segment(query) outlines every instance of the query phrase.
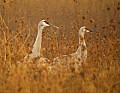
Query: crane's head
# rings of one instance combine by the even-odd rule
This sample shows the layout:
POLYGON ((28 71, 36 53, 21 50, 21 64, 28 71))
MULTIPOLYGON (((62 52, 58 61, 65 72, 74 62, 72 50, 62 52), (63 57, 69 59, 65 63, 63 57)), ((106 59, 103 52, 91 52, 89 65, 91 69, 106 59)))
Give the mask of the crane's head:
POLYGON ((79 34, 84 34, 85 32, 89 32, 93 31, 89 29, 85 26, 82 26, 79 31, 79 34))
POLYGON ((56 28, 58 28, 58 27, 54 25, 49 23, 49 22, 45 20, 41 20, 38 25, 39 27, 43 27, 52 26, 56 28))
POLYGON ((45 20, 41 20, 38 25, 40 27, 45 27, 49 26, 49 22, 48 22, 45 20))

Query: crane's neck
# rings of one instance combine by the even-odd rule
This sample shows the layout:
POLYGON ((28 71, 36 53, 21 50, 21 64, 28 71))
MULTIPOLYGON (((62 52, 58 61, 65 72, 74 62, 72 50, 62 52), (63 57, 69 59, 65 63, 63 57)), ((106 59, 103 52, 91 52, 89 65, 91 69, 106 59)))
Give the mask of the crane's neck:
POLYGON ((85 34, 80 34, 79 37, 79 45, 85 45, 86 46, 84 35, 85 34))
POLYGON ((44 27, 39 27, 38 25, 38 32, 34 45, 33 44, 32 54, 36 56, 37 57, 41 56, 40 55, 41 46, 42 38, 42 29, 43 31, 44 27))
POLYGON ((85 50, 86 50, 86 45, 84 37, 84 34, 80 34, 79 32, 79 46, 76 52, 78 54, 79 54, 85 50))

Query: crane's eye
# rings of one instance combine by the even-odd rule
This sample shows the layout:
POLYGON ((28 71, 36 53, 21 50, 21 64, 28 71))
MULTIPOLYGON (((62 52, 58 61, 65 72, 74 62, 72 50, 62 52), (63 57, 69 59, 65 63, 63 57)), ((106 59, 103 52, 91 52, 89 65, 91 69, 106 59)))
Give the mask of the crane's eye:
POLYGON ((43 21, 47 24, 49 24, 49 22, 45 21, 43 21))

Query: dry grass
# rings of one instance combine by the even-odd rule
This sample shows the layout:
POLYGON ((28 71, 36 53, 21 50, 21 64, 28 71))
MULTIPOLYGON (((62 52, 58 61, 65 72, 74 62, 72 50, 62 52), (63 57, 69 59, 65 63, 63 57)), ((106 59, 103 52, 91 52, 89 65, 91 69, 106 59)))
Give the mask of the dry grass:
POLYGON ((119 0, 112 0, 108 2, 107 0, 91 0, 91 2, 88 0, 69 0, 69 3, 65 0, 59 0, 59 2, 55 0, 48 0, 46 3, 46 0, 34 0, 1 0, 0 3, 0 93, 120 93, 120 47, 119 49, 120 43, 120 21, 119 17, 120 15, 120 4, 119 0), (25 55, 30 52, 36 36, 37 31, 37 26, 35 25, 38 21, 42 19, 42 18, 46 18, 52 23, 57 25, 61 28, 58 30, 51 27, 49 28, 45 28, 43 34, 42 52, 44 56, 48 58, 52 61, 53 58, 64 54, 69 54, 75 52, 78 46, 78 30, 80 26, 85 25, 89 28, 94 30, 95 32, 86 34, 85 37, 87 43, 88 51, 88 58, 86 62, 81 67, 75 64, 75 62, 67 62, 59 63, 53 66, 49 63, 41 63, 37 62, 29 63, 22 63, 22 60, 25 55))

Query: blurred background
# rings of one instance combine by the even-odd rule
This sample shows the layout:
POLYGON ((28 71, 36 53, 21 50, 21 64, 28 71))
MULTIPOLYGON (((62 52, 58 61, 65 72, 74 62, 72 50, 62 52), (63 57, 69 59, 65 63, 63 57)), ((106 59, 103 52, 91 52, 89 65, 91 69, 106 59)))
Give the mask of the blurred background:
POLYGON ((34 23, 36 24, 42 19, 44 19, 49 18, 51 22, 57 25, 62 25, 66 27, 67 29, 67 31, 71 30, 71 21, 73 21, 79 25, 77 26, 86 25, 94 30, 96 26, 96 30, 101 30, 102 27, 111 20, 116 20, 114 21, 119 22, 119 11, 118 11, 120 7, 119 6, 119 0, 113 0, 109 1, 105 0, 91 0, 93 1, 85 0, 68 0, 70 1, 64 0, 58 0, 60 1, 54 0, 46 0, 48 1, 40 0, 18 0, 1 0, 0 3, 0 7, 1 15, 4 16, 5 21, 9 24, 9 27, 13 28, 15 20, 18 20, 23 17, 27 25, 29 22, 33 27, 34 23), (92 22, 92 18, 94 20, 94 24, 90 24, 90 19, 92 22), (10 22, 7 21, 9 20, 10 22))

